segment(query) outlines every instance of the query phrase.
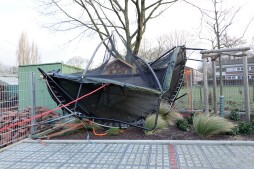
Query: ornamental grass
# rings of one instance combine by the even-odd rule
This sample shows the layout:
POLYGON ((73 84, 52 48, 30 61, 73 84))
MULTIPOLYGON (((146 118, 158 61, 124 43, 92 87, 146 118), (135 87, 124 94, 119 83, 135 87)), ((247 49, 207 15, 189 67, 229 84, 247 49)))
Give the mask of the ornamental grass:
POLYGON ((169 113, 165 115, 165 118, 168 123, 168 124, 172 126, 172 125, 176 125, 174 124, 179 120, 183 119, 183 117, 180 113, 176 112, 169 112, 169 113))
POLYGON ((201 115, 195 115, 193 118, 193 126, 196 133, 198 135, 204 138, 210 137, 210 136, 218 134, 227 132, 231 132, 232 130, 235 126, 233 123, 228 120, 218 116, 211 116, 203 114, 199 114, 201 115))
MULTIPOLYGON (((167 128, 168 127, 168 123, 159 113, 157 121, 157 125, 155 129, 150 131, 148 130, 146 130, 144 131, 146 135, 148 135, 152 134, 156 132, 160 132, 162 130, 167 128)), ((144 127, 149 129, 153 129, 154 125, 155 125, 156 115, 157 114, 152 114, 150 115, 146 118, 144 123, 144 127)))
POLYGON ((163 116, 167 114, 169 110, 169 105, 167 103, 161 102, 159 110, 159 114, 163 116))

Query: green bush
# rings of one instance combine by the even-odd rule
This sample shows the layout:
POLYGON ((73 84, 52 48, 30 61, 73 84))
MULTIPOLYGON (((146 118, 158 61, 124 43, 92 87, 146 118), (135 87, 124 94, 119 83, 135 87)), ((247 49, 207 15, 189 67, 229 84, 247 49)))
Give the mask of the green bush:
POLYGON ((233 136, 238 135, 240 134, 239 130, 239 126, 235 126, 232 130, 233 131, 228 132, 227 134, 231 135, 235 135, 233 136))
POLYGON ((241 134, 245 134, 249 135, 250 134, 254 134, 254 127, 251 123, 243 122, 242 122, 238 125, 239 129, 239 133, 241 134))
POLYGON ((229 119, 237 122, 238 121, 240 120, 240 114, 235 111, 231 111, 229 115, 229 119))
MULTIPOLYGON (((157 125, 156 129, 154 130, 148 131, 150 130, 145 130, 145 133, 146 135, 153 134, 153 133, 161 131, 162 129, 166 129, 168 126, 168 124, 166 120, 159 114, 158 116, 157 125)), ((157 115, 154 114, 150 115, 146 118, 144 123, 144 127, 149 129, 153 129, 155 122, 156 116, 157 115)))
POLYGON ((95 130, 100 130, 104 129, 100 126, 94 123, 90 124, 86 124, 85 126, 85 129, 90 131, 94 129, 95 130))
POLYGON ((195 115, 191 114, 191 116, 187 116, 186 119, 188 123, 188 124, 193 125, 193 116, 195 115))
POLYGON ((250 117, 250 121, 253 126, 254 124, 254 114, 251 114, 250 117))
POLYGON ((199 114, 201 115, 195 115, 193 118, 193 124, 195 132, 200 136, 204 138, 206 138, 216 134, 222 133, 231 132, 234 127, 235 127, 234 124, 226 119, 222 118, 218 116, 211 116, 203 114, 199 114))
POLYGON ((181 130, 185 131, 189 131, 191 126, 190 125, 187 120, 183 118, 184 119, 181 119, 177 120, 176 124, 177 128, 179 128, 181 130))
POLYGON ((178 121, 176 120, 180 120, 183 119, 182 115, 180 113, 176 112, 170 112, 166 115, 164 116, 166 117, 164 117, 168 123, 169 125, 173 125, 178 121))
POLYGON ((107 130, 108 135, 111 136, 116 136, 122 133, 121 129, 117 128, 109 128, 111 129, 107 130))

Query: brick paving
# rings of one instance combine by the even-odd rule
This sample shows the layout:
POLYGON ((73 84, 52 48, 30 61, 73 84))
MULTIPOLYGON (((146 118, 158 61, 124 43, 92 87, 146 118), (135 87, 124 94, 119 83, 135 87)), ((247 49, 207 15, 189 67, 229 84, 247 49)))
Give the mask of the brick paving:
POLYGON ((254 168, 254 144, 241 145, 223 144, 192 144, 188 144, 188 140, 181 144, 177 143, 156 142, 156 141, 148 142, 127 142, 112 143, 94 142, 77 142, 73 141, 63 142, 46 142, 46 144, 42 144, 36 141, 30 142, 23 141, 23 142, 2 150, 0 153, 0 169, 10 169, 14 168, 25 169, 77 169, 77 168, 88 169, 250 169, 254 168))

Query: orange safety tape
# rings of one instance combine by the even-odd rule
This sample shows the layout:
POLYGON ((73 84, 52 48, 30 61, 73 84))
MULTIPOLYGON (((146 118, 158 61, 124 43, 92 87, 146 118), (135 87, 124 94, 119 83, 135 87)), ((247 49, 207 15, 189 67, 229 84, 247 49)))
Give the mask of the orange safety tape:
POLYGON ((40 117, 47 115, 55 111, 67 106, 80 100, 86 97, 91 95, 96 92, 104 88, 110 84, 105 84, 100 87, 91 92, 80 97, 68 103, 61 106, 57 107, 53 109, 37 115, 27 119, 20 122, 15 123, 5 127, 1 128, 0 131, 1 132, 5 130, 19 125, 24 123, 29 122, 40 117))
POLYGON ((106 136, 108 133, 107 132, 103 133, 96 133, 95 129, 93 127, 93 134, 96 136, 106 136))

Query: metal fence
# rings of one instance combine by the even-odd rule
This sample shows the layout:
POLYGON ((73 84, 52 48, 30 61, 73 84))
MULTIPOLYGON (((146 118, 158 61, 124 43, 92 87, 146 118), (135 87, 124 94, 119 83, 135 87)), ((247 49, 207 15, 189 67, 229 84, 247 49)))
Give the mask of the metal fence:
POLYGON ((13 127, 4 130, 0 132, 0 148, 23 139, 27 137, 31 134, 34 134, 48 129, 48 126, 44 125, 30 127, 32 126, 30 125, 43 120, 60 115, 62 111, 54 112, 44 117, 34 120, 22 123, 20 123, 18 123, 28 119, 35 115, 40 114, 53 108, 57 107, 56 103, 52 100, 46 88, 45 82, 41 79, 39 74, 36 74, 32 72, 27 73, 21 73, 17 76, 9 75, 0 75, 0 124, 0 129, 17 123, 19 124, 13 127))
MULTIPOLYGON (((204 96, 205 98, 204 89, 204 85, 203 80, 198 82, 193 81, 195 78, 191 72, 190 74, 184 73, 184 84, 182 88, 179 93, 179 96, 185 94, 187 95, 178 100, 175 104, 175 108, 181 112, 205 112, 205 103, 204 96)), ((223 82, 222 91, 224 99, 224 103, 223 104, 225 113, 228 113, 232 111, 236 111, 245 112, 245 97, 244 93, 245 89, 243 79, 234 80, 230 80, 224 79, 223 82)), ((216 87, 214 88, 212 77, 212 73, 208 73, 208 105, 210 113, 219 113, 220 103, 220 83, 219 79, 216 79, 216 87), (216 91, 216 104, 214 104, 214 94, 213 89, 217 90, 216 91), (217 109, 215 107, 216 105, 217 109)), ((248 84, 250 113, 254 113, 254 79, 251 79, 249 75, 248 84)))
MULTIPOLYGON (((27 72, 23 72, 16 76, 0 75, 0 129, 15 123, 23 121, 30 118, 36 114, 40 114, 50 109, 57 107, 56 103, 52 99, 49 94, 44 80, 41 78, 39 73, 27 72)), ((192 73, 184 75, 184 84, 178 96, 180 96, 186 93, 187 95, 181 98, 175 102, 175 108, 180 112, 204 111, 205 107, 204 100, 204 83, 196 81, 192 73)), ((242 80, 224 80, 223 84, 224 106, 225 111, 229 112, 233 110, 245 111, 244 100, 244 87, 242 80)), ((27 137, 31 134, 37 133, 46 129, 48 127, 43 125, 31 128, 31 125, 41 120, 45 120, 46 116, 36 121, 21 123, 18 125, 0 132, 0 148, 20 140, 27 137)), ((212 81, 208 80, 208 103, 210 112, 214 112, 214 98, 212 81)), ((254 111, 254 81, 249 80, 250 111, 254 111)), ((219 90, 219 85, 216 87, 216 104, 219 108, 219 90)), ((59 111, 52 114, 55 116, 59 116, 63 112, 59 111)), ((219 84, 219 81, 216 82, 219 84)))
MULTIPOLYGON (((177 101, 176 102, 176 109, 180 111, 180 112, 195 111, 199 111, 203 112, 205 108, 204 105, 204 89, 203 84, 197 85, 199 84, 196 84, 191 87, 184 85, 180 91, 179 96, 180 96, 186 93, 187 95, 177 101)), ((226 112, 230 112, 234 110, 243 111, 245 111, 244 102, 244 93, 243 95, 244 88, 242 84, 232 82, 223 86, 224 105, 224 109, 226 112)), ((209 108, 210 112, 214 112, 213 86, 209 84, 209 92, 208 96, 209 104, 209 108)), ((250 109, 252 113, 254 110, 254 94, 253 96, 254 88, 254 84, 250 84, 249 88, 250 100, 250 109)), ((219 93, 220 89, 217 85, 216 90, 216 103, 218 109, 219 107, 220 94, 219 93)))

